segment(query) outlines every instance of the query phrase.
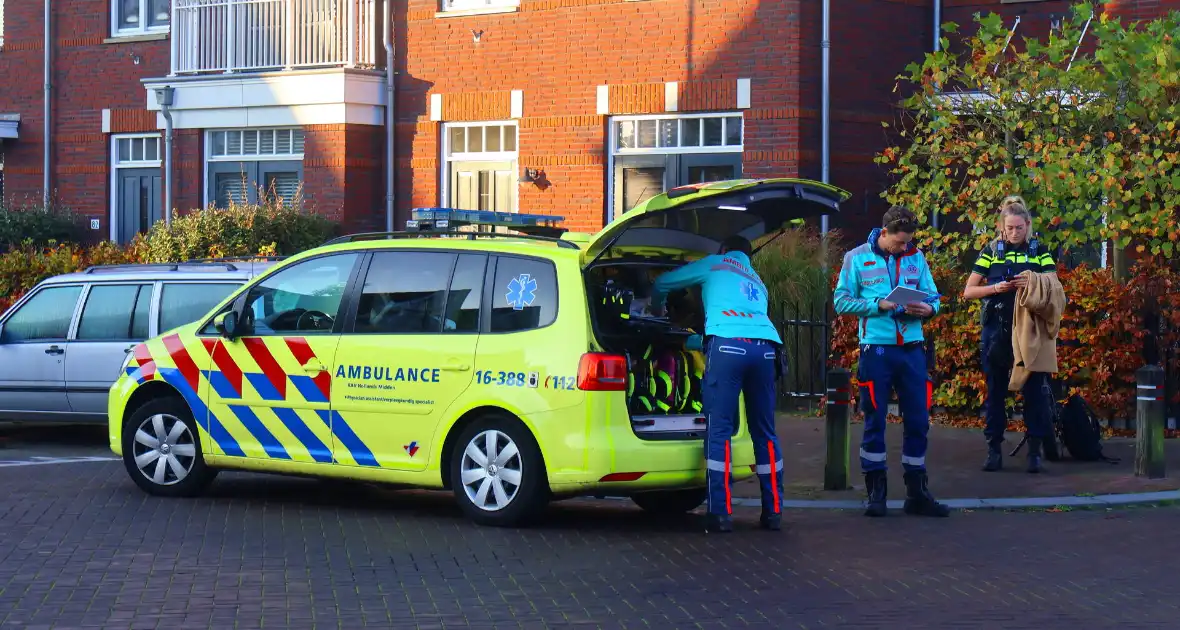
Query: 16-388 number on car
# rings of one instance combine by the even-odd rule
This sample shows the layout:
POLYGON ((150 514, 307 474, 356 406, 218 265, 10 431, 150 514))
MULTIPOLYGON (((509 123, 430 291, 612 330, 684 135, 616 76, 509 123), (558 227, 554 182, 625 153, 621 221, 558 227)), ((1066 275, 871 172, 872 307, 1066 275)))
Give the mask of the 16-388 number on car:
POLYGON ((527 386, 535 386, 535 384, 530 385, 528 376, 523 372, 512 372, 484 370, 478 370, 475 375, 477 382, 484 385, 489 385, 494 384, 500 386, 522 387, 527 386))

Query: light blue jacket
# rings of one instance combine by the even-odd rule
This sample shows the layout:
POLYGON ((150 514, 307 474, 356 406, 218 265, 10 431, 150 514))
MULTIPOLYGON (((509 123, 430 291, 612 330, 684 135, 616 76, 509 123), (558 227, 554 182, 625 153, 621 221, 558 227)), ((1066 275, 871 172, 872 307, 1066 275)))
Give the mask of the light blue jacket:
POLYGON ((879 227, 870 233, 868 241, 845 254, 834 295, 834 306, 838 315, 856 315, 860 318, 859 335, 860 345, 899 345, 924 340, 922 319, 904 313, 900 304, 894 312, 879 311, 878 305, 898 284, 934 295, 927 301, 933 308, 933 316, 940 311, 940 296, 923 253, 913 245, 905 252, 896 256, 883 252, 876 243, 881 231, 879 227))
POLYGON ((729 338, 764 339, 781 345, 780 335, 768 315, 767 289, 751 266, 749 257, 739 251, 725 254, 711 255, 660 276, 655 280, 651 304, 662 306, 669 292, 695 285, 701 285, 705 312, 705 335, 729 338))

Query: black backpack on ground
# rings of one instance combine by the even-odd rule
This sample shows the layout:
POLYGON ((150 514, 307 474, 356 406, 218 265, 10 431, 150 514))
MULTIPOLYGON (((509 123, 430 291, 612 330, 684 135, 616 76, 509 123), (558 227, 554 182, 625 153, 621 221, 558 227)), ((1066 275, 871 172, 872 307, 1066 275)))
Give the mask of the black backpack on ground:
POLYGON ((1059 417, 1061 441, 1073 459, 1081 461, 1106 461, 1113 464, 1120 460, 1104 455, 1102 444, 1102 430, 1097 417, 1093 410, 1079 394, 1072 394, 1060 410, 1059 417))

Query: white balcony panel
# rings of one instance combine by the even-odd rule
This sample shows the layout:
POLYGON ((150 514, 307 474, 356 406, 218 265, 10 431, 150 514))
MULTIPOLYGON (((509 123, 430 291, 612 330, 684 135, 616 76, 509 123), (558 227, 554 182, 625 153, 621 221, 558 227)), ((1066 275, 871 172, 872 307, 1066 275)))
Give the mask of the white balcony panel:
POLYGON ((215 73, 252 72, 324 67, 374 68, 381 39, 376 0, 173 0, 172 75, 215 73))
MULTIPOLYGON (((174 88, 172 111, 174 129, 222 128, 324 124, 351 124, 382 125, 385 102, 384 76, 377 72, 339 69, 282 73, 221 75, 206 77, 169 77, 145 80, 147 109, 158 112, 160 108, 156 101, 154 88, 167 85, 174 88)), ((162 115, 158 115, 158 126, 163 129, 164 121, 162 115)))

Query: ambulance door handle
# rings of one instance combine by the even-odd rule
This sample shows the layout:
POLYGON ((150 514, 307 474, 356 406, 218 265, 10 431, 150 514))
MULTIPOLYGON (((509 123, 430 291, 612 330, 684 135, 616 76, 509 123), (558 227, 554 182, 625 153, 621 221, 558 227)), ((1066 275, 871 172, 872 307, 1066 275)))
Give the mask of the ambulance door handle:
POLYGON ((324 365, 316 358, 312 358, 307 363, 303 365, 303 371, 310 373, 319 373, 325 371, 324 365))
POLYGON ((448 371, 466 371, 470 369, 470 365, 466 364, 455 364, 455 363, 443 365, 441 369, 448 371))

